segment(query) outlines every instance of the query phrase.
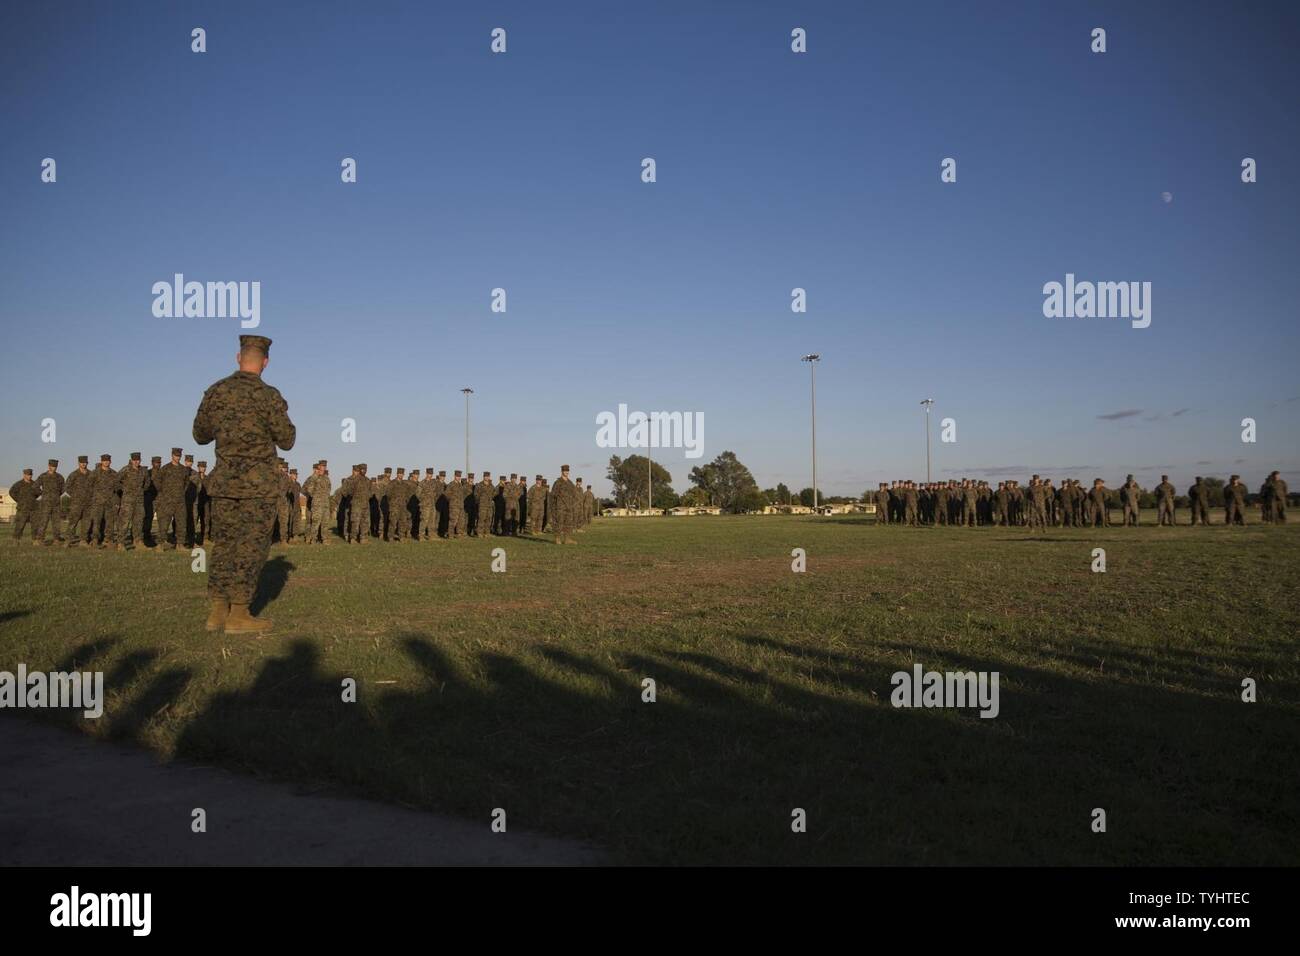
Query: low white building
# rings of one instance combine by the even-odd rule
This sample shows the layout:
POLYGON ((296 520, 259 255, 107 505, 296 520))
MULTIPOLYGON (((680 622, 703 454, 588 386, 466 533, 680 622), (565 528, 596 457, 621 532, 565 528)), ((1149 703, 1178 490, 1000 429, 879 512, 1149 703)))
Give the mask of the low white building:
POLYGON ((762 510, 761 514, 782 514, 791 515, 812 514, 812 508, 808 506, 788 504, 778 504, 774 505, 767 505, 762 510))
POLYGON ((719 507, 711 506, 679 506, 669 510, 668 514, 675 515, 721 515, 723 510, 719 507))
POLYGON ((832 515, 862 513, 874 514, 875 510, 874 504, 867 504, 855 502, 851 503, 833 504, 819 506, 819 514, 832 515))
POLYGON ((602 510, 602 516, 609 517, 643 517, 662 516, 664 513, 662 509, 635 509, 627 508, 613 507, 602 510))

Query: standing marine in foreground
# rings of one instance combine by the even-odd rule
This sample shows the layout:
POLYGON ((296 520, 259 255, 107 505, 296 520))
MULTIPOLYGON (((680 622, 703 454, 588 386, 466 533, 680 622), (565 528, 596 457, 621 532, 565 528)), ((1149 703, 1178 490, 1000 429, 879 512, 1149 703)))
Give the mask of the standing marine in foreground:
POLYGON ((556 544, 576 544, 576 540, 573 536, 576 530, 580 499, 576 488, 569 478, 569 465, 562 465, 560 478, 556 481, 548 496, 547 513, 551 520, 556 544))
POLYGON ((207 484, 215 533, 209 563, 208 590, 211 606, 206 626, 209 631, 224 629, 227 634, 256 634, 270 630, 270 622, 251 617, 248 610, 269 551, 272 528, 276 519, 280 481, 276 449, 292 450, 297 432, 287 413, 287 404, 279 392, 260 378, 268 363, 271 340, 263 336, 241 335, 237 371, 211 386, 204 394, 193 424, 193 439, 201 445, 216 440, 216 462, 207 484))

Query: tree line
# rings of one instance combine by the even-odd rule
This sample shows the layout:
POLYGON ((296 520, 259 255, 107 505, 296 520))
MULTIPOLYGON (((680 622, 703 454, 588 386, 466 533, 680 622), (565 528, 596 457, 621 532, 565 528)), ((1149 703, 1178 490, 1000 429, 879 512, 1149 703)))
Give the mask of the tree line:
MULTIPOLYGON (((612 499, 615 506, 636 509, 654 508, 663 509, 678 507, 718 507, 729 514, 761 510, 765 505, 800 504, 812 507, 814 494, 811 486, 794 493, 783 482, 774 488, 760 489, 749 468, 741 462, 733 451, 724 451, 709 463, 691 468, 688 477, 692 487, 680 495, 673 489, 671 472, 651 459, 648 469, 646 456, 610 457, 606 475, 613 487, 612 499)), ((819 493, 818 502, 829 504, 851 502, 853 498, 829 497, 819 493)))

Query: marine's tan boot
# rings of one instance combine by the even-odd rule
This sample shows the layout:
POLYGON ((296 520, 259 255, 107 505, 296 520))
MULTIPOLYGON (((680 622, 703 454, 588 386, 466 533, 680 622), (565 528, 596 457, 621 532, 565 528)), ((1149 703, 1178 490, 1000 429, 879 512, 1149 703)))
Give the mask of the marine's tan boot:
POLYGON ((225 621, 224 630, 225 634, 260 634, 270 631, 272 626, 271 622, 267 620, 253 617, 249 614, 249 604, 231 602, 228 614, 225 621))
POLYGON ((227 618, 230 605, 228 599, 221 597, 212 597, 211 605, 205 628, 209 632, 219 631, 224 628, 227 618))

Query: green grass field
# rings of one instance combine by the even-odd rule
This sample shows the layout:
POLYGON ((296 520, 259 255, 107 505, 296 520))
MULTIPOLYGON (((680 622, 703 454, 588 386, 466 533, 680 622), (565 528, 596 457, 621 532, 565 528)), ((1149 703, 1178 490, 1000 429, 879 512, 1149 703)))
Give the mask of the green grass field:
POLYGON ((273 549, 259 602, 277 630, 260 640, 205 634, 204 580, 184 553, 62 551, 0 541, 0 669, 103 669, 108 699, 103 719, 78 723, 87 733, 132 739, 158 752, 488 821, 493 807, 505 807, 511 827, 589 840, 623 863, 1290 864, 1300 857, 1300 588, 1300 525, 1123 530, 906 529, 850 517, 598 519, 574 547, 524 539, 273 549), (889 676, 917 662, 932 670, 999 670, 1001 716, 981 720, 974 711, 893 709, 889 676), (506 548, 508 571, 491 573, 491 548, 506 548), (807 550, 807 573, 791 573, 791 548, 807 550), (808 811, 807 833, 790 832, 793 807, 808 811), (358 703, 341 702, 343 677, 359 683, 358 703), (1093 547, 1106 548, 1107 573, 1091 573, 1093 547), (1107 833, 1090 831, 1092 808, 1107 810, 1107 833), (1257 680, 1259 702, 1242 703, 1241 681, 1257 680), (657 703, 641 702, 642 678, 657 681, 657 703))

